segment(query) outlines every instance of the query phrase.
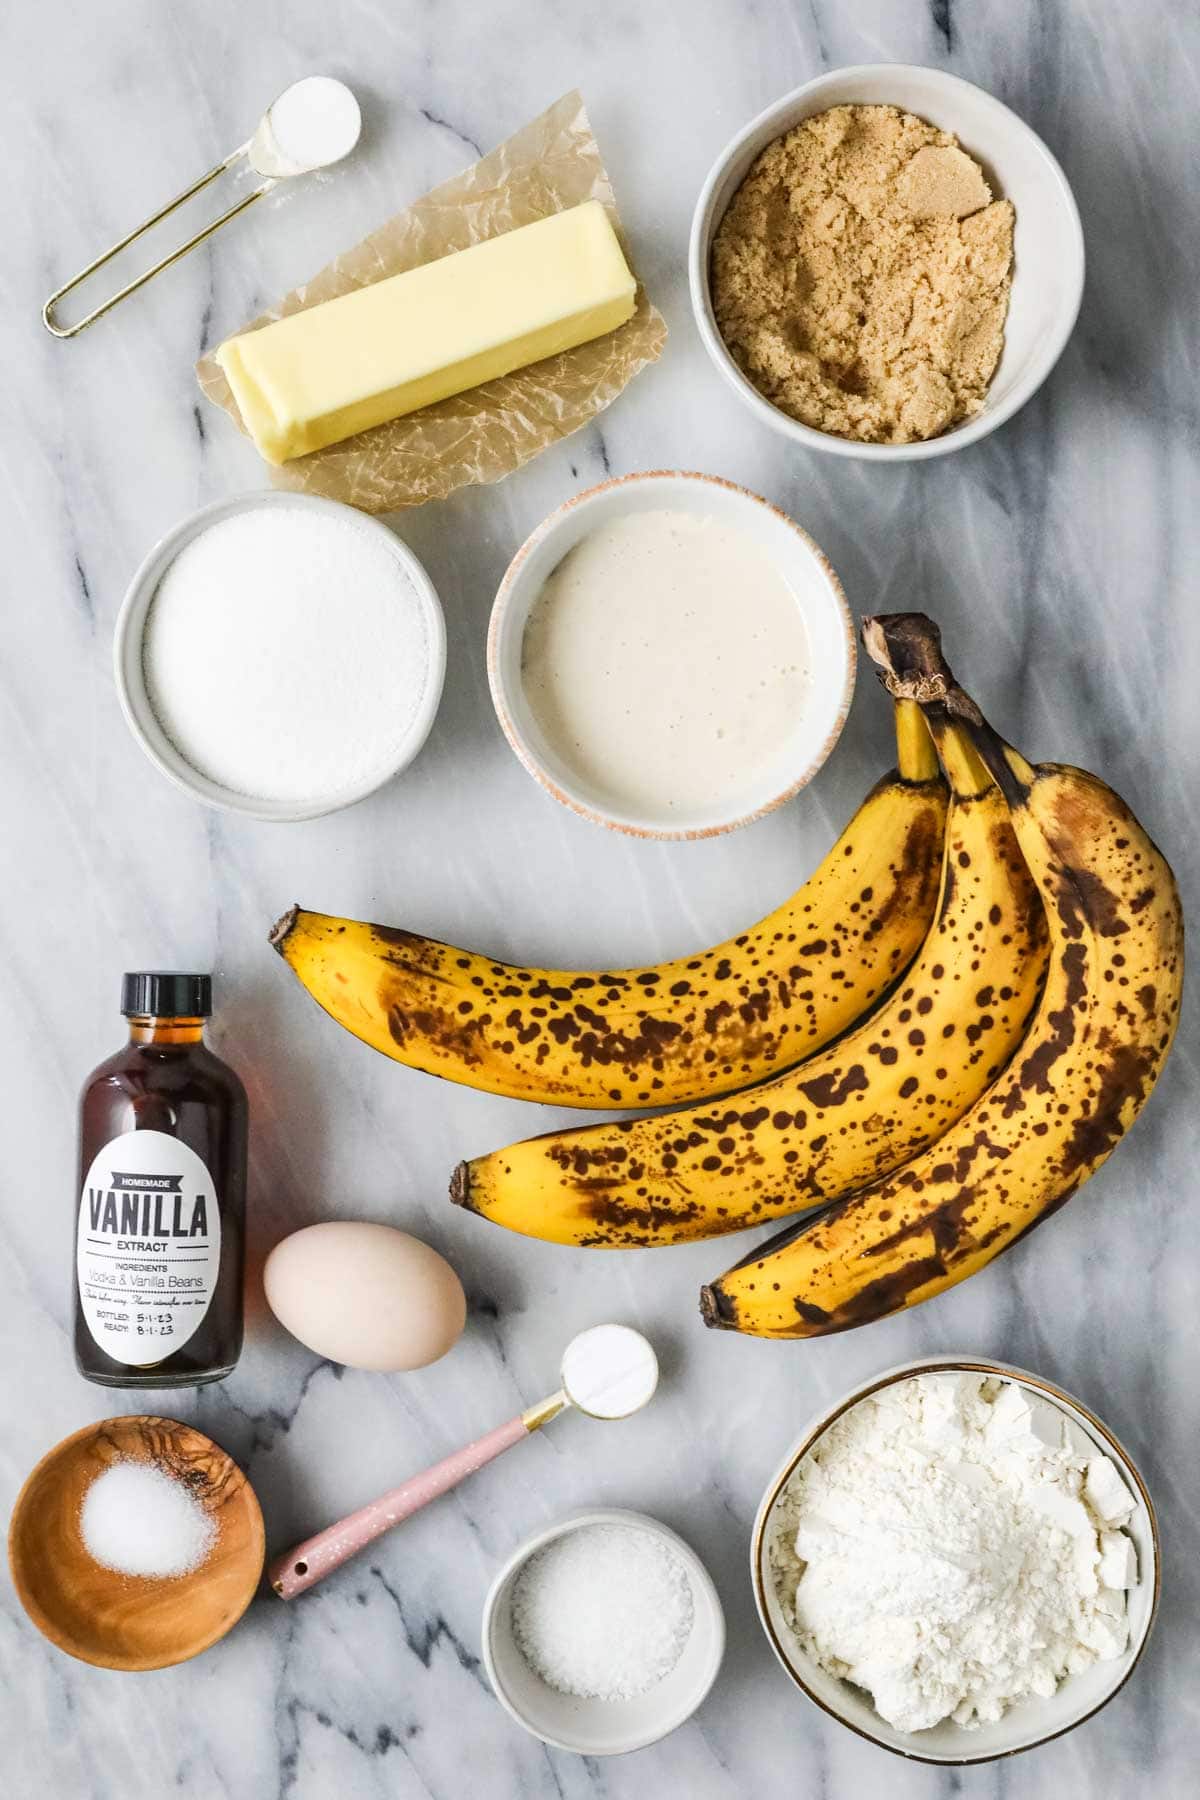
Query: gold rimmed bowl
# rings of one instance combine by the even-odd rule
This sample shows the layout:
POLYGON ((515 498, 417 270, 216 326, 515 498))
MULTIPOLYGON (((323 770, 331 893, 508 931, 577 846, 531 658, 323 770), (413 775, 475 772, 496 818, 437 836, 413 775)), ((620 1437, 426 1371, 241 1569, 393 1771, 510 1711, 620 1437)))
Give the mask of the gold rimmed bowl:
POLYGON ((768 1485, 758 1511, 751 1540, 751 1577, 760 1621, 775 1654, 788 1676, 809 1700, 863 1738, 911 1760, 956 1767, 987 1762, 1039 1746, 1085 1722, 1116 1696, 1133 1672, 1144 1649, 1156 1615, 1160 1586, 1160 1544, 1155 1510, 1144 1480, 1130 1456, 1106 1425, 1081 1402, 1044 1378, 1010 1365, 965 1355, 912 1360, 866 1381, 815 1417, 789 1450, 768 1485), (1016 1383, 1032 1398, 1054 1408, 1066 1419, 1073 1442, 1084 1454, 1097 1453, 1109 1457, 1135 1500, 1134 1513, 1125 1528, 1138 1556, 1137 1583, 1128 1593, 1129 1637, 1122 1655, 1064 1679, 1052 1697, 1019 1702, 997 1722, 967 1730, 950 1720, 915 1734, 897 1730, 880 1717, 866 1692, 822 1670, 804 1651, 788 1622, 775 1564, 775 1551, 786 1529, 782 1502, 792 1473, 834 1423, 860 1402, 916 1375, 977 1373, 1016 1383))

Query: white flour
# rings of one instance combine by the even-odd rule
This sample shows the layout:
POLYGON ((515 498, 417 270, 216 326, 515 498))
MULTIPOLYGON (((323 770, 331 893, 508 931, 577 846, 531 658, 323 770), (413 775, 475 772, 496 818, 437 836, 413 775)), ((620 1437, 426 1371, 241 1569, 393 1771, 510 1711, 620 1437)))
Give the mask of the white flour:
POLYGON ((1062 1678, 1124 1651, 1128 1630, 1125 1589, 1137 1580, 1132 1542, 1121 1529, 1134 1505, 1111 1461, 1076 1449, 1064 1414, 1035 1402, 1034 1412, 1019 1385, 978 1376, 929 1375, 897 1383, 850 1409, 798 1468, 787 1489, 773 1561, 781 1602, 804 1650, 825 1670, 868 1690, 880 1715, 899 1730, 920 1731, 948 1717, 967 1727, 996 1720, 1019 1699, 1052 1695, 1062 1678))
POLYGON ((418 597, 399 561, 371 529, 350 520, 282 506, 263 506, 220 519, 187 544, 162 576, 149 610, 143 638, 143 665, 149 702, 166 735, 191 767, 230 790, 263 800, 298 803, 338 798, 383 777, 396 760, 429 678, 430 649, 418 597))

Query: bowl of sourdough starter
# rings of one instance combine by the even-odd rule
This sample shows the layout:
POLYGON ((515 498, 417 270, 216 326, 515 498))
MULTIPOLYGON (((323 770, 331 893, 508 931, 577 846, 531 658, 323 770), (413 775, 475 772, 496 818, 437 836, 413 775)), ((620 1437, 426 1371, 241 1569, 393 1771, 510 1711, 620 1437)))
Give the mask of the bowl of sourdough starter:
POLYGON ((386 526, 348 506, 317 496, 265 491, 218 502, 186 518, 153 547, 134 576, 117 619, 113 669, 123 715, 142 751, 174 785, 218 810, 270 821, 302 821, 330 813, 367 797, 411 762, 427 738, 439 704, 445 671, 445 627, 437 592, 417 557, 386 526))
POLYGON ((957 76, 921 66, 865 65, 837 69, 787 94, 750 122, 719 154, 703 186, 694 214, 688 255, 690 295, 697 328, 715 368, 759 419, 803 447, 878 463, 937 457, 974 443, 1011 417, 1034 394, 1056 364, 1076 321, 1083 293, 1085 252, 1078 209, 1061 166, 1035 132, 997 98, 957 76), (786 134, 835 108, 892 109, 909 116, 906 142, 880 149, 875 170, 866 143, 842 145, 842 166, 817 171, 807 192, 802 163, 787 155, 786 134), (943 182, 980 184, 979 198, 964 200, 962 231, 931 214, 961 210, 944 188, 906 244, 889 242, 899 181, 879 179, 911 151, 919 133, 915 120, 956 141, 939 144, 943 182), (985 222, 983 183, 1011 218, 1010 292, 989 321, 979 303, 986 261, 1002 252, 985 222), (903 392, 895 441, 862 401, 893 380, 903 392), (860 339, 853 315, 882 269, 897 285, 860 339), (937 418, 947 366, 961 359, 968 398, 937 418), (766 157, 779 160, 777 192, 742 195, 743 219, 730 210, 751 173, 769 188, 766 157), (722 246, 723 292, 718 296, 714 252, 728 214, 731 239, 722 246), (794 405, 789 385, 803 376, 816 396, 794 405), (844 219, 826 192, 831 175, 843 194, 844 219), (855 231, 862 234, 863 267, 850 267, 855 231), (806 307, 819 314, 822 296, 832 309, 824 320, 802 317, 806 307), (943 228, 948 240, 931 252, 929 240, 943 228), (1002 325, 1003 345, 996 363, 994 331, 1002 325), (840 271, 847 286, 833 299, 840 271))
POLYGON ((812 1419, 767 1485, 751 1537, 751 1576, 761 1625, 783 1669, 810 1701, 868 1740, 912 1760, 955 1766, 986 1762, 1042 1744, 1086 1721, 1120 1691, 1140 1659, 1155 1618, 1160 1590, 1160 1551, 1155 1509, 1140 1472, 1115 1436, 1085 1405, 1039 1375, 983 1359, 944 1356, 914 1360, 866 1381, 812 1419))
POLYGON ((492 610, 487 666, 493 701, 508 742, 529 773, 557 800, 591 821, 637 836, 665 839, 704 838, 752 822, 794 795, 819 769, 837 741, 850 704, 857 660, 853 624, 840 582, 821 550, 801 527, 757 495, 719 478, 690 472, 656 471, 616 478, 568 500, 533 532, 509 565, 492 610))

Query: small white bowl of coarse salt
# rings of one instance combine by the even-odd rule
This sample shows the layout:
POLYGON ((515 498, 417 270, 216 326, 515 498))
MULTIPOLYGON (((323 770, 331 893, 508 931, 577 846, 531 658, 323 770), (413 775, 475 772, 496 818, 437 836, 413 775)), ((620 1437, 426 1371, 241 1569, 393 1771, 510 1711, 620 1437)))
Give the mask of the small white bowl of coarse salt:
POLYGON ((330 499, 268 490, 219 502, 188 517, 152 548, 133 578, 118 618, 114 644, 115 680, 125 720, 144 753, 172 783, 214 808, 259 819, 290 822, 316 818, 364 799, 412 762, 428 736, 441 697, 446 656, 444 620, 438 596, 423 566, 403 542, 378 521, 330 499))
POLYGON ((485 1603, 482 1635, 484 1663, 495 1694, 512 1718, 549 1745, 593 1757, 632 1751, 658 1741, 690 1718, 709 1692, 724 1656, 724 1614, 713 1582, 693 1550, 675 1533, 651 1517, 620 1509, 601 1509, 575 1515, 531 1537, 516 1550, 495 1577, 485 1603))

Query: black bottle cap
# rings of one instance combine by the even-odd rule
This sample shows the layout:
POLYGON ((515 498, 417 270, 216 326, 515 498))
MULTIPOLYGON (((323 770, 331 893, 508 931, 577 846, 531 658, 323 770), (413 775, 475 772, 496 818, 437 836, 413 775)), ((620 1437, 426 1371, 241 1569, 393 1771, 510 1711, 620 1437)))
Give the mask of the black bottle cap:
POLYGON ((144 1016, 161 1018, 210 1017, 212 1012, 212 982, 209 974, 168 971, 144 971, 124 974, 123 980, 121 1011, 126 1016, 144 1016))

